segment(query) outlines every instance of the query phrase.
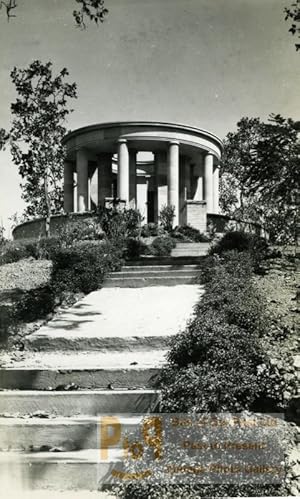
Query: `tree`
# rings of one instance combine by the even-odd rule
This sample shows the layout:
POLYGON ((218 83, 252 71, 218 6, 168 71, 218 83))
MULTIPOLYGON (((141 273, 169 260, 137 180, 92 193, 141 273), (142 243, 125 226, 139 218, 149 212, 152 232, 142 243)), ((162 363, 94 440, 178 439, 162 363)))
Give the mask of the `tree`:
POLYGON ((10 74, 18 95, 16 101, 10 106, 14 117, 10 131, 0 130, 0 136, 3 147, 6 140, 9 144, 14 163, 18 166, 19 172, 23 180, 21 187, 23 191, 22 196, 27 204, 26 215, 30 217, 46 216, 46 235, 50 234, 50 218, 52 214, 62 209, 62 189, 61 184, 63 173, 63 163, 65 155, 65 149, 61 142, 66 132, 64 125, 65 119, 71 111, 67 106, 67 99, 76 98, 76 84, 64 82, 69 73, 64 67, 57 76, 53 75, 51 62, 44 64, 37 60, 30 64, 28 68, 22 69, 14 68, 10 74))
MULTIPOLYGON (((78 8, 73 10, 73 17, 75 21, 77 27, 80 27, 82 29, 86 29, 86 23, 90 21, 91 22, 95 22, 96 25, 103 23, 108 13, 108 9, 104 6, 104 0, 74 0, 78 4, 78 8)), ((0 0, 0 11, 3 7, 6 12, 8 22, 11 18, 16 17, 16 9, 18 5, 15 0, 0 0)))
MULTIPOLYGON (((291 20, 292 22, 289 32, 293 35, 298 35, 298 38, 300 38, 300 0, 296 0, 296 2, 293 2, 289 8, 286 7, 284 10, 285 14, 285 20, 291 20)), ((297 52, 300 48, 300 43, 296 43, 295 45, 297 52)))
POLYGON ((243 118, 237 123, 237 132, 228 134, 224 143, 224 154, 222 162, 223 178, 221 182, 221 204, 225 213, 241 218, 262 222, 273 240, 282 242, 296 239, 297 199, 299 187, 300 147, 298 124, 291 119, 286 119, 279 115, 270 115, 268 122, 264 123, 257 118, 252 119, 243 118), (234 189, 228 202, 228 187, 226 190, 226 183, 231 177, 230 187, 234 189), (234 195, 239 198, 239 202, 233 202, 234 195))

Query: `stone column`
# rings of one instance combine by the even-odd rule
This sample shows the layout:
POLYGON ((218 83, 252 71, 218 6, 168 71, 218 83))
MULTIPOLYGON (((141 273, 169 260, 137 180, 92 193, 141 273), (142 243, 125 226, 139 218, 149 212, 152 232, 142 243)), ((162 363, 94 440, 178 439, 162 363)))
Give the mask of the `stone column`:
POLYGON ((137 152, 134 150, 130 150, 129 153, 129 204, 131 208, 136 209, 137 203, 137 195, 136 174, 136 168, 137 152))
POLYGON ((126 139, 120 139, 118 142, 118 180, 117 191, 118 197, 121 201, 125 201, 126 205, 128 205, 129 199, 129 156, 127 143, 126 139))
POLYGON ((78 212, 83 212, 88 210, 88 157, 87 152, 83 149, 77 150, 76 160, 77 182, 77 208, 78 212))
POLYGON ((216 215, 217 214, 219 213, 219 167, 218 165, 214 167, 213 174, 213 198, 214 202, 213 211, 216 215))
POLYGON ((168 206, 175 206, 175 214, 173 224, 173 226, 177 226, 179 223, 179 142, 175 141, 169 143, 168 166, 168 206))
POLYGON ((208 152, 205 156, 204 163, 204 175, 205 193, 205 197, 207 209, 207 213, 213 213, 214 208, 213 199, 213 155, 209 153, 208 152))
POLYGON ((112 154, 108 153, 101 153, 97 158, 98 187, 98 206, 105 206, 105 200, 107 197, 110 198, 112 197, 112 185, 113 181, 112 174, 112 154))
POLYGON ((164 180, 164 170, 166 166, 166 153, 161 151, 159 152, 154 152, 155 182, 157 192, 156 199, 156 205, 155 212, 156 216, 155 220, 159 223, 159 218, 160 212, 163 206, 167 204, 167 189, 166 180, 164 180))
POLYGON ((73 165, 71 162, 65 161, 64 164, 64 210, 66 213, 73 212, 74 210, 74 197, 73 199, 74 193, 73 171, 73 165))

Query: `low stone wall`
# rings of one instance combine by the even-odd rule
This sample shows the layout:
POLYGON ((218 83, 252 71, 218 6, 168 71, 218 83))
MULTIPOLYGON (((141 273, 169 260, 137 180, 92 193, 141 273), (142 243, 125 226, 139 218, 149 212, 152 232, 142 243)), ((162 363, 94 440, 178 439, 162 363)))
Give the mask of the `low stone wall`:
MULTIPOLYGON (((228 216, 216 214, 206 214, 206 201, 186 201, 185 210, 186 223, 196 228, 202 232, 207 232, 210 223, 214 228, 215 232, 219 233, 223 233, 229 229, 234 230, 242 230, 246 232, 255 233, 259 235, 266 236, 262 227, 258 224, 239 220, 235 220, 228 216)), ((14 240, 29 239, 37 239, 45 236, 45 218, 37 218, 37 219, 26 222, 15 227, 12 233, 14 240)), ((53 237, 59 235, 61 228, 80 220, 89 221, 94 221, 94 212, 85 212, 83 213, 60 214, 51 216, 50 227, 50 232, 53 237)))
MULTIPOLYGON (((17 226, 13 229, 12 233, 14 240, 29 239, 37 239, 45 236, 45 218, 39 218, 21 224, 17 226)), ((62 214, 52 216, 50 222, 50 232, 51 236, 55 236, 59 235, 61 228, 67 226, 75 221, 83 220, 92 222, 94 218, 94 214, 91 212, 86 212, 82 213, 62 214)))
POLYGON ((226 215, 216 214, 207 214, 207 226, 212 225, 214 229, 217 233, 223 233, 229 230, 243 231, 265 237, 266 235, 261 225, 257 223, 253 223, 248 221, 238 220, 232 218, 226 215))

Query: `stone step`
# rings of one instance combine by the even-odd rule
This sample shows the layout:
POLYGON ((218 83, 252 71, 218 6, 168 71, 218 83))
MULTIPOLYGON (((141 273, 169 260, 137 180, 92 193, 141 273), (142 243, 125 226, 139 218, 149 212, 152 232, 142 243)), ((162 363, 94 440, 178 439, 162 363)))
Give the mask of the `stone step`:
POLYGON ((201 249, 199 248, 205 249, 209 248, 211 244, 210 242, 177 242, 176 244, 176 248, 184 248, 188 247, 192 248, 196 248, 201 249))
POLYGON ((49 352, 54 351, 71 351, 126 352, 157 350, 163 350, 168 348, 170 337, 184 329, 193 312, 193 308, 204 291, 203 285, 188 285, 167 287, 162 285, 158 292, 157 288, 147 287, 136 289, 115 287, 102 289, 89 294, 71 308, 64 310, 53 319, 25 339, 25 351, 49 352))
MULTIPOLYGON (((0 418, 0 451, 9 451, 36 452, 40 451, 65 452, 86 449, 99 449, 99 427, 100 417, 96 416, 92 417, 76 417, 62 418, 58 417, 49 419, 35 418, 0 418)), ((134 431, 136 427, 142 419, 141 414, 136 416, 124 417, 119 418, 124 433, 134 431)))
POLYGON ((96 416, 100 414, 111 413, 140 413, 154 411, 159 399, 159 392, 156 390, 147 390, 107 390, 99 391, 95 390, 73 391, 29 391, 9 390, 0 392, 0 416, 5 417, 17 417, 30 415, 34 417, 38 415, 45 416, 59 416, 72 417, 77 415, 96 416))
MULTIPOLYGON (((180 257, 183 256, 183 257, 187 255, 187 251, 183 249, 184 250, 179 249, 176 249, 172 250, 172 256, 176 257, 180 257)), ((197 250, 189 250, 188 253, 189 256, 199 257, 202 256, 202 253, 197 250)))
POLYGON ((127 261, 126 264, 128 266, 144 266, 153 265, 162 266, 169 265, 173 266, 188 265, 197 265, 201 266, 201 265, 205 260, 205 256, 196 256, 198 257, 192 256, 180 256, 176 257, 170 256, 162 256, 158 257, 152 256, 142 256, 137 260, 127 261))
POLYGON ((27 351, 42 351, 46 352, 55 351, 74 351, 81 352, 82 350, 89 351, 96 351, 102 353, 107 353, 108 357, 113 352, 143 352, 151 350, 164 350, 168 348, 173 334, 159 335, 155 332, 151 335, 117 336, 118 331, 115 332, 115 336, 104 336, 91 334, 85 335, 74 331, 73 334, 65 335, 57 333, 51 336, 36 333, 27 338, 25 344, 27 351))
MULTIPOLYGON (((179 264, 175 265, 127 265, 122 267, 122 272, 127 272, 131 273, 132 272, 165 271, 181 271, 185 270, 189 271, 191 270, 195 271, 199 271, 200 268, 201 270, 201 266, 196 264, 182 265, 184 264, 179 264)), ((112 274, 115 275, 116 273, 112 274)))
POLYGON ((166 269, 154 270, 150 267, 139 270, 124 270, 117 272, 112 273, 107 279, 114 278, 129 278, 135 277, 139 278, 162 277, 197 277, 199 270, 194 268, 182 269, 174 269, 170 268, 166 269))
POLYGON ((161 367, 165 361, 167 350, 149 351, 142 352, 112 352, 108 353, 96 352, 19 352, 19 357, 12 361, 8 353, 0 355, 0 388, 5 389, 38 390, 54 390, 60 387, 77 386, 82 389, 104 389, 112 385, 115 389, 122 388, 139 388, 152 387, 161 367))
MULTIPOLYGON (((101 490, 111 474, 112 466, 120 461, 123 456, 123 451, 117 450, 109 450, 109 459, 105 460, 101 460, 100 450, 94 449, 84 449, 84 450, 65 452, 32 452, 28 453, 0 452, 0 485, 9 491, 18 489, 21 493, 25 490, 41 490, 48 489, 52 491, 63 490, 85 490, 89 491, 96 490, 101 490)), ((13 497, 22 497, 22 494, 13 497)))
POLYGON ((193 284, 197 283, 197 277, 194 275, 188 276, 184 275, 184 276, 146 277, 110 277, 105 280, 103 284, 103 288, 110 288, 114 287, 125 288, 140 288, 154 286, 173 286, 193 284))

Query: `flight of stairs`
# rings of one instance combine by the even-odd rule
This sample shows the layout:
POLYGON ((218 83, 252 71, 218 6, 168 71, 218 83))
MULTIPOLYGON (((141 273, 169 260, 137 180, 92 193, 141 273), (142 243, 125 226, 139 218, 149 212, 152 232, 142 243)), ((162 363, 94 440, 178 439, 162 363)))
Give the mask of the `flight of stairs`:
POLYGON ((103 287, 134 287, 157 286, 171 286, 181 284, 193 284, 197 282, 197 277, 201 266, 201 262, 209 249, 209 243, 177 243, 170 256, 162 257, 143 257, 136 261, 128 262, 119 272, 115 272, 105 280, 103 287))
MULTIPOLYGON (((167 333, 163 331, 155 336, 142 336, 113 338, 106 342, 99 331, 99 338, 94 337, 75 344, 71 329, 65 328, 64 342, 52 340, 43 348, 42 337, 37 334, 36 340, 30 338, 25 344, 25 350, 13 361, 0 361, 0 483, 7 487, 32 490, 97 490, 101 482, 111 469, 112 463, 120 459, 120 454, 117 450, 109 461, 100 459, 98 428, 100 414, 132 414, 137 416, 123 421, 125 428, 135 423, 141 413, 156 411, 159 403, 159 392, 155 388, 155 380, 165 360, 168 341, 167 333)), ((121 272, 113 274, 103 284, 107 287, 130 287, 165 286, 194 283, 201 263, 199 256, 191 255, 180 255, 180 257, 154 258, 143 258, 124 267, 121 272)))

